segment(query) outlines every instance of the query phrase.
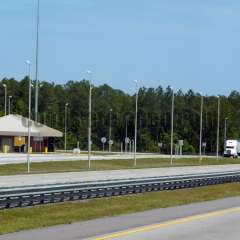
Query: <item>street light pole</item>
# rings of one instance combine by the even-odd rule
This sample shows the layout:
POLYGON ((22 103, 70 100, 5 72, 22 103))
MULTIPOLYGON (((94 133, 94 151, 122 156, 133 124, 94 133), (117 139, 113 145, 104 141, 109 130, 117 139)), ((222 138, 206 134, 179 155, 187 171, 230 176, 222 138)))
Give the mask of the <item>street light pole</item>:
POLYGON ((67 150, 67 115, 68 105, 70 104, 66 103, 65 106, 65 137, 64 135, 65 139, 64 144, 64 149, 66 153, 67 150))
POLYGON ((224 131, 224 148, 226 146, 227 136, 227 122, 228 118, 226 116, 225 118, 224 131))
POLYGON ((136 152, 137 150, 137 128, 138 112, 138 97, 139 93, 138 84, 138 80, 133 81, 135 82, 136 86, 136 92, 135 107, 135 127, 134 142, 134 166, 138 165, 137 164, 136 152))
POLYGON ((111 127, 112 123, 112 109, 110 109, 109 112, 109 152, 111 152, 111 146, 112 140, 111 139, 112 125, 111 127))
MULTIPOLYGON (((92 107, 92 88, 93 88, 91 84, 91 77, 89 77, 89 115, 88 132, 88 167, 90 170, 91 166, 91 143, 92 145, 91 138, 91 126, 92 122, 91 124, 92 107)), ((88 74, 91 75, 91 71, 87 71, 88 74)))
POLYGON ((92 98, 91 100, 92 96, 92 87, 90 82, 89 93, 89 120, 88 135, 88 167, 90 170, 91 166, 91 120, 92 106, 92 102, 91 104, 92 98))
POLYGON ((5 95, 4 100, 5 98, 4 103, 4 107, 5 117, 7 114, 7 85, 5 84, 3 84, 5 94, 3 95, 5 95))
POLYGON ((219 134, 220 120, 220 96, 217 96, 218 100, 218 108, 217 113, 218 111, 217 116, 217 140, 216 153, 217 161, 219 158, 219 134))
POLYGON ((9 107, 8 105, 9 109, 8 108, 9 111, 9 116, 11 113, 11 102, 12 96, 8 96, 8 103, 9 107))
POLYGON ((36 35, 36 64, 35 81, 35 121, 38 121, 38 102, 39 88, 38 71, 38 67, 39 51, 39 26, 40 10, 40 0, 37 0, 37 21, 36 30, 37 28, 36 35))
POLYGON ((27 155, 27 172, 30 173, 30 154, 31 138, 31 129, 30 131, 31 125, 30 127, 31 123, 31 89, 32 85, 31 80, 31 62, 27 60, 26 63, 28 70, 29 89, 29 98, 28 115, 28 138, 27 155))
POLYGON ((201 93, 201 100, 200 115, 200 130, 199 145, 199 159, 201 163, 202 160, 202 131, 203 115, 203 96, 201 93))
POLYGON ((173 88, 171 88, 172 90, 172 100, 171 115, 171 166, 173 163, 173 129, 174 125, 173 127, 174 123, 174 106, 175 96, 173 88))
POLYGON ((127 140, 128 136, 128 119, 126 116, 126 123, 125 136, 125 153, 127 153, 128 144, 127 140))

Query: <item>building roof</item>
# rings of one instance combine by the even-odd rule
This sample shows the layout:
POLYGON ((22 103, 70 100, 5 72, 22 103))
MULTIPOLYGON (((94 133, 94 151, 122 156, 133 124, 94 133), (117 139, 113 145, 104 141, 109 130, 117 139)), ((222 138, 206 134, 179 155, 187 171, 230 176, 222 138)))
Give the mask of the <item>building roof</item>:
MULTIPOLYGON (((26 118, 20 115, 19 115, 12 114, 1 117, 0 118, 0 136, 27 136, 28 134, 28 118, 26 118)), ((31 136, 36 137, 61 137, 63 136, 62 132, 59 131, 55 129, 49 127, 40 123, 34 122, 36 121, 31 120, 31 136)))

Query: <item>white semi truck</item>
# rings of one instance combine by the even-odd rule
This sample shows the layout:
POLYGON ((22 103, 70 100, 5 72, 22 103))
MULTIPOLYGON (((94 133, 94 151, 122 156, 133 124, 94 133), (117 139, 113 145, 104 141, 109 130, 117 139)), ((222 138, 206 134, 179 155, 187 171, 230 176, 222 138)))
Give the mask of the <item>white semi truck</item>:
POLYGON ((228 140, 225 142, 224 157, 231 157, 238 158, 236 157, 240 156, 240 140, 228 140))

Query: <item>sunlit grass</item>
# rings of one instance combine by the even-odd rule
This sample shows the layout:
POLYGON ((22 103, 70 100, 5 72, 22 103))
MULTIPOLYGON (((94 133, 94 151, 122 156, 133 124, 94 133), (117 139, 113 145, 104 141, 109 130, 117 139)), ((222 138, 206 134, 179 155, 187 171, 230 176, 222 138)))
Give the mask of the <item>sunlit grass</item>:
MULTIPOLYGON (((173 161, 173 165, 170 165, 170 159, 156 158, 151 158, 147 159, 138 159, 136 168, 133 165, 133 159, 113 160, 95 160, 91 161, 91 170, 116 170, 120 169, 149 168, 168 167, 187 166, 210 165, 235 164, 240 164, 240 159, 224 158, 219 158, 218 160, 214 158, 203 158, 201 162, 196 158, 190 158, 176 159, 173 161)), ((87 161, 58 161, 54 162, 31 163, 31 172, 34 173, 67 172, 74 171, 84 171, 89 170, 87 161)), ((9 164, 7 165, 0 165, 0 175, 21 174, 25 174, 27 169, 27 164, 9 164)))

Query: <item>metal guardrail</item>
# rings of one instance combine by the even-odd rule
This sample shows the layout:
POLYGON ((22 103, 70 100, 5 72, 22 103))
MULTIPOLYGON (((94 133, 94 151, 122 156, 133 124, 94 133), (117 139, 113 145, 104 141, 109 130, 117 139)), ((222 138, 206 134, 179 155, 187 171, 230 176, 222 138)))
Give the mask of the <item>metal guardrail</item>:
POLYGON ((189 188, 235 182, 240 182, 240 171, 236 171, 232 172, 224 172, 195 175, 188 175, 165 177, 160 177, 136 179, 118 180, 80 183, 62 184, 52 185, 15 188, 8 188, 0 189, 0 209, 23 207, 54 203, 69 201, 84 200, 88 199, 108 197, 135 194, 147 192, 170 190, 189 188))

